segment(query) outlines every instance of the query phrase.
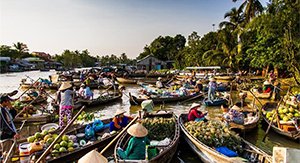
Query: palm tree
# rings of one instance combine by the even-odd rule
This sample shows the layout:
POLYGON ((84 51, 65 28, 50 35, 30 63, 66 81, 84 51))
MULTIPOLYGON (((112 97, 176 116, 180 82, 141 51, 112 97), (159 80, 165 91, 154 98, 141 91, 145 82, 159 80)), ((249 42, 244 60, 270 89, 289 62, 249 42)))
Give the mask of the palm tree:
POLYGON ((206 51, 203 55, 202 58, 203 60, 207 60, 209 64, 217 63, 214 61, 218 60, 222 60, 222 65, 225 65, 231 67, 229 68, 233 68, 235 63, 235 57, 237 54, 237 41, 234 36, 231 32, 229 28, 225 28, 218 32, 218 38, 220 45, 220 46, 215 49, 206 51))
MULTIPOLYGON (((264 8, 260 2, 259 0, 246 0, 241 4, 242 5, 238 8, 243 10, 244 8, 245 19, 246 23, 251 22, 249 21, 253 18, 257 15, 263 12, 264 8)), ((237 0, 231 0, 234 2, 239 1, 237 0)))
POLYGON ((17 53, 23 54, 29 51, 27 45, 23 43, 19 42, 15 43, 17 44, 13 44, 13 47, 19 52, 17 53))
POLYGON ((224 21, 219 24, 219 26, 222 30, 223 27, 227 27, 231 29, 231 30, 235 30, 244 20, 244 16, 241 9, 236 9, 235 7, 233 8, 229 11, 225 13, 224 18, 224 19, 229 18, 229 21, 224 21))

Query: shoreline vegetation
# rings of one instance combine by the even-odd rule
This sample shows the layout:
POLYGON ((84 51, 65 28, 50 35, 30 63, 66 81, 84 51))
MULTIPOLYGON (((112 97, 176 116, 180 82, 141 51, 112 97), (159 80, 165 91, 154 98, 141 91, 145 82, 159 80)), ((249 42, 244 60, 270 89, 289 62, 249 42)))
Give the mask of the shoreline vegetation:
MULTIPOLYGON (((7 70, 15 63, 27 57, 37 57, 47 62, 52 62, 61 63, 61 67, 65 68, 86 67, 92 67, 96 65, 109 66, 121 64, 135 65, 138 60, 151 55, 165 62, 172 61, 174 69, 182 69, 188 66, 213 66, 218 65, 229 69, 234 72, 241 71, 247 71, 251 73, 259 71, 269 72, 271 69, 280 76, 291 76, 296 84, 300 86, 300 13, 299 15, 300 5, 299 1, 293 0, 273 0, 268 3, 266 7, 263 7, 259 0, 244 1, 240 7, 230 9, 224 15, 224 21, 220 22, 218 30, 209 32, 201 36, 194 31, 186 38, 180 34, 173 36, 159 36, 153 40, 150 44, 146 45, 136 59, 129 59, 125 53, 119 55, 113 54, 91 54, 87 49, 81 51, 77 50, 73 51, 69 50, 65 50, 60 54, 41 56, 36 54, 30 53, 27 45, 21 42, 16 42, 13 46, 3 45, 0 46, 0 57, 10 57, 9 61, 1 58, 1 72, 7 70)), ((40 68, 47 68, 45 65, 40 68)), ((234 3, 239 0, 233 0, 234 3)))

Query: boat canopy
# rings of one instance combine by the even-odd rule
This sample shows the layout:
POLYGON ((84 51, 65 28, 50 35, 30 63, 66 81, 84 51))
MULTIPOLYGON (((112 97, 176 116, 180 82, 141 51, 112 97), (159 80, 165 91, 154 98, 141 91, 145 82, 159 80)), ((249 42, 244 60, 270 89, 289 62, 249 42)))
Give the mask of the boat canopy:
POLYGON ((187 67, 185 68, 189 70, 202 69, 221 69, 221 67, 219 66, 209 66, 205 67, 187 67))

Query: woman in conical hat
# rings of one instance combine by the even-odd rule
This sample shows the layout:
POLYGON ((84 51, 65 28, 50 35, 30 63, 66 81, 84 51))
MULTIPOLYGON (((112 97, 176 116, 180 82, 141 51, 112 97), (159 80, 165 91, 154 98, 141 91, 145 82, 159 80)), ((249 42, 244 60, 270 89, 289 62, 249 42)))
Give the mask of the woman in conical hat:
POLYGON ((74 93, 71 88, 72 88, 72 84, 69 82, 63 82, 60 87, 58 92, 57 93, 57 101, 60 107, 59 112, 59 124, 60 128, 62 128, 66 125, 64 121, 64 118, 66 115, 67 119, 67 123, 69 123, 71 121, 72 117, 73 101, 74 93))
POLYGON ((146 137, 148 134, 148 130, 139 122, 131 126, 127 129, 128 134, 129 134, 132 136, 125 151, 123 149, 119 148, 118 148, 117 152, 119 156, 123 159, 134 160, 144 160, 145 158, 145 151, 146 145, 150 144, 150 142, 148 138, 146 137))
POLYGON ((195 103, 194 102, 190 108, 190 110, 188 116, 188 121, 200 121, 205 120, 205 117, 207 113, 202 113, 200 110, 200 108, 201 104, 195 103))
POLYGON ((102 155, 95 150, 93 150, 91 151, 78 160, 78 163, 108 163, 108 160, 102 155))
POLYGON ((132 120, 132 117, 126 116, 124 114, 126 111, 124 109, 120 109, 118 108, 115 113, 114 116, 113 120, 110 123, 110 131, 117 131, 121 129, 123 128, 121 127, 126 127, 130 120, 132 120))

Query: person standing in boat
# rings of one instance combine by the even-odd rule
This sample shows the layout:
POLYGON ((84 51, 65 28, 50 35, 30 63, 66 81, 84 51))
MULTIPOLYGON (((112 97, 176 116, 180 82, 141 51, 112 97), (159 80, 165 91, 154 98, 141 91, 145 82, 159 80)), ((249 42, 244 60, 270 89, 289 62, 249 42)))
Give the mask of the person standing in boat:
POLYGON ((205 122, 205 115, 206 117, 207 113, 202 113, 199 109, 201 105, 202 104, 193 103, 189 111, 188 117, 188 121, 196 121, 198 122, 204 120, 205 122))
POLYGON ((160 88, 164 88, 162 81, 162 78, 160 77, 158 77, 158 80, 156 82, 156 87, 160 89, 160 88))
POLYGON ((274 90, 275 96, 274 100, 279 100, 281 96, 280 97, 280 92, 281 88, 279 87, 281 87, 281 83, 277 81, 275 81, 274 86, 274 90))
POLYGON ((199 93, 203 90, 203 86, 201 80, 198 80, 196 83, 195 90, 198 94, 199 93))
POLYGON ((148 134, 148 130, 139 122, 131 126, 127 129, 128 134, 129 134, 132 136, 129 141, 127 147, 125 151, 122 148, 118 147, 117 152, 121 159, 136 160, 145 160, 146 156, 145 152, 146 150, 146 145, 148 145, 150 144, 150 140, 146 137, 148 134))
POLYGON ((7 155, 9 151, 13 144, 13 138, 16 139, 17 139, 20 137, 15 127, 13 120, 16 115, 16 111, 12 109, 11 101, 10 97, 6 94, 2 94, 0 98, 0 108, 1 106, 0 113, 0 143, 2 150, 2 157, 1 159, 5 160, 8 155, 7 155))
POLYGON ((208 100, 213 101, 215 98, 215 94, 217 86, 217 84, 215 80, 216 79, 212 77, 212 78, 209 79, 210 81, 208 85, 209 89, 208 87, 208 100))
POLYGON ((60 128, 62 128, 66 125, 64 121, 64 118, 66 115, 67 119, 67 123, 69 123, 70 122, 72 118, 73 100, 74 92, 70 89, 72 89, 72 84, 69 82, 63 82, 59 89, 58 93, 57 94, 57 101, 59 105, 59 124, 60 128))
POLYGON ((122 127, 126 127, 129 122, 132 118, 124 115, 124 114, 126 111, 122 109, 117 109, 117 110, 113 119, 112 118, 112 122, 110 122, 110 131, 117 131, 121 129, 122 127))

